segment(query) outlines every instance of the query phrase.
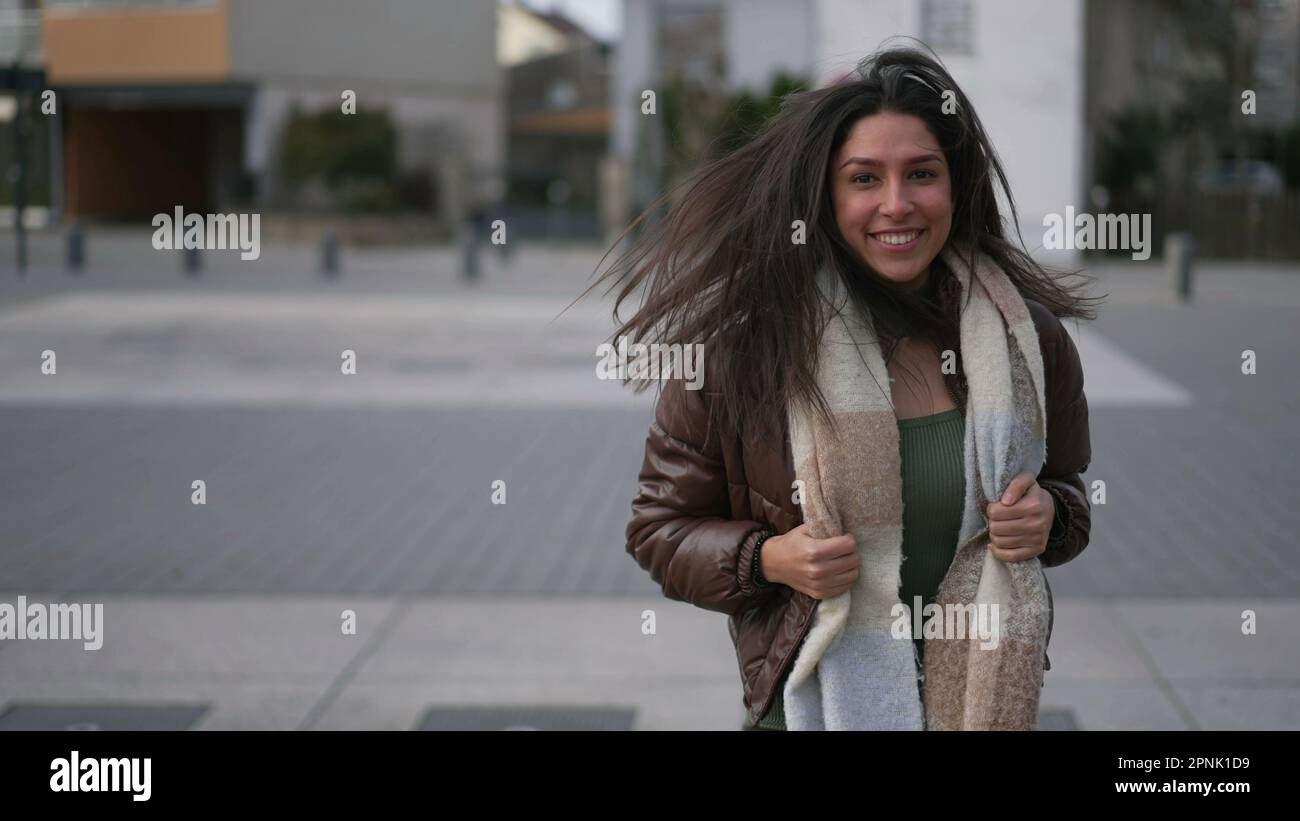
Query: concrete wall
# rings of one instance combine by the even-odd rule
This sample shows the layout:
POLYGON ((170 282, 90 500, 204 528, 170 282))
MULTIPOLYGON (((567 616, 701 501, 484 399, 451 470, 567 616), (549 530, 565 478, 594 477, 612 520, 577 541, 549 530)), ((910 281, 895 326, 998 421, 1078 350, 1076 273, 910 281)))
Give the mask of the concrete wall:
POLYGON ((615 49, 609 103, 613 118, 613 128, 611 134, 611 153, 621 161, 629 161, 633 154, 637 125, 642 115, 639 108, 641 91, 654 86, 656 64, 654 58, 657 29, 653 0, 624 0, 624 22, 622 39, 615 49))
POLYGON ((810 71, 815 46, 816 18, 814 6, 807 0, 733 0, 726 5, 726 41, 729 54, 728 84, 733 88, 747 87, 764 92, 768 89, 772 74, 781 69, 797 74, 810 71))
POLYGON ((886 38, 897 35, 918 36, 920 31, 920 0, 816 0, 815 29, 816 50, 813 59, 817 82, 821 85, 828 84, 853 68, 861 58, 878 47, 886 38))
POLYGON ((495 53, 495 3, 491 0, 445 3, 422 0, 372 0, 362 3, 346 0, 230 0, 231 70, 237 76, 334 80, 338 78, 440 90, 443 94, 463 96, 490 94, 499 84, 495 53))

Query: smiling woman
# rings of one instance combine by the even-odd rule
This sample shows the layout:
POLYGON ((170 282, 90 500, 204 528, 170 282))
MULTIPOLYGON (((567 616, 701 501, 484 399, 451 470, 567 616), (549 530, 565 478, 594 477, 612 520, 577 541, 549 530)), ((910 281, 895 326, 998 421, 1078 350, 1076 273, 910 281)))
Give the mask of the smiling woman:
POLYGON ((1026 729, 1034 727, 1052 623, 1051 595, 1042 568, 1072 560, 1089 542, 1090 508, 1080 476, 1091 460, 1081 363, 1059 317, 1094 317, 1087 300, 1041 267, 1006 235, 998 194, 1016 211, 999 159, 968 99, 936 58, 912 49, 890 49, 870 56, 841 84, 786 96, 779 115, 750 143, 705 165, 672 196, 677 204, 596 282, 620 283, 619 302, 638 294, 640 309, 615 333, 640 340, 709 346, 703 391, 664 384, 649 434, 626 549, 671 598, 729 614, 750 726, 797 729, 1026 729), (974 613, 977 598, 998 613, 998 642, 973 643, 978 624, 920 632, 896 610, 920 602, 925 612, 974 613))

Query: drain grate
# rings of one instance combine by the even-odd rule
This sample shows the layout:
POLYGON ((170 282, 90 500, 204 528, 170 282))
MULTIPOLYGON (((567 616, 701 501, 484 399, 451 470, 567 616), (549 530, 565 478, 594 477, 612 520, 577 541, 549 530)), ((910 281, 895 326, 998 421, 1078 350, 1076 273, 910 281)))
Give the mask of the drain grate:
POLYGON ((207 710, 209 705, 13 705, 0 716, 0 731, 172 731, 189 729, 207 710))
POLYGON ((553 730, 578 731, 601 730, 626 731, 632 729, 636 710, 628 708, 593 708, 574 706, 501 706, 497 707, 437 707, 429 709, 417 726, 417 730, 447 731, 470 730, 553 730))

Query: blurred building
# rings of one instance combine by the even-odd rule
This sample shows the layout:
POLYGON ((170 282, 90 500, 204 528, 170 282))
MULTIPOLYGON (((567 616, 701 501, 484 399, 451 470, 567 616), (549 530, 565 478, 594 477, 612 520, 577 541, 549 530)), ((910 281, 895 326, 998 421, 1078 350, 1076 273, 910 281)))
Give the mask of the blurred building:
POLYGON ((499 7, 498 58, 506 70, 508 134, 507 205, 511 225, 517 236, 598 237, 600 232, 597 219, 602 164, 608 152, 610 128, 609 94, 611 47, 560 13, 539 11, 517 2, 499 7))
POLYGON ((564 52, 573 48, 579 41, 593 39, 582 28, 562 14, 542 11, 531 7, 520 0, 500 4, 497 13, 497 60, 502 66, 511 67, 539 58, 564 52))
POLYGON ((1196 238, 1199 254, 1218 257, 1299 257, 1300 241, 1292 227, 1300 223, 1300 0, 1251 0, 1205 4, 1188 16, 1188 3, 1171 0, 1091 0, 1086 8, 1085 164, 1091 204, 1097 210, 1152 214, 1156 240, 1173 231, 1191 231, 1196 238))
POLYGON ((976 106, 1006 166, 1019 207, 1027 243, 1035 246, 1044 214, 1061 212, 1067 204, 1078 203, 1083 189, 1083 40, 1084 0, 1005 0, 983 3, 972 0, 624 0, 624 38, 617 57, 612 93, 614 112, 613 154, 634 179, 627 192, 625 216, 648 203, 662 149, 650 119, 640 113, 641 91, 657 88, 670 72, 700 75, 719 70, 726 88, 764 90, 777 69, 808 75, 820 85, 835 81, 890 36, 916 36, 935 49, 976 106))
MULTIPOLYGON (((1300 256, 1293 226, 1300 213, 1300 0, 1220 0, 1201 4, 1176 0, 828 0, 624 0, 624 36, 614 70, 612 155, 631 180, 608 224, 623 225, 665 188, 665 170, 679 154, 701 155, 699 141, 684 143, 681 124, 641 113, 641 95, 649 89, 661 93, 679 78, 732 95, 743 88, 765 95, 776 71, 793 72, 824 86, 849 72, 857 61, 892 36, 915 37, 935 50, 974 102, 1006 168, 1019 211, 1021 233, 1030 250, 1041 246, 1043 216, 1067 212, 1152 213, 1156 248, 1168 231, 1191 230, 1205 252, 1222 256, 1300 256), (1241 111, 1247 89, 1255 96, 1253 113, 1241 111)), ((693 120, 707 115, 698 95, 688 103, 693 120)), ((1075 252, 1052 253, 1068 264, 1075 252)))
POLYGON ((40 60, 59 103, 51 134, 54 208, 73 218, 137 219, 181 205, 192 210, 290 206, 282 181, 281 135, 294 110, 340 113, 344 91, 355 92, 357 110, 384 110, 397 133, 396 170, 409 185, 429 188, 429 207, 446 226, 456 225, 474 203, 499 199, 503 187, 505 142, 502 118, 502 74, 495 61, 496 18, 494 2, 439 3, 412 0, 47 0, 39 13, 40 60))

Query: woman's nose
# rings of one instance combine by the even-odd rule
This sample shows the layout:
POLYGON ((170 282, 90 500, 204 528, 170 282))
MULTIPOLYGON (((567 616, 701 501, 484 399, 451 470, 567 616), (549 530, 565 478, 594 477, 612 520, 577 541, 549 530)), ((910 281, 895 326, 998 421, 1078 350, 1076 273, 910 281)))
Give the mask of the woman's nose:
POLYGON ((910 200, 906 186, 900 181, 887 183, 884 193, 884 198, 880 206, 880 212, 887 217, 896 218, 906 217, 914 208, 910 200))

